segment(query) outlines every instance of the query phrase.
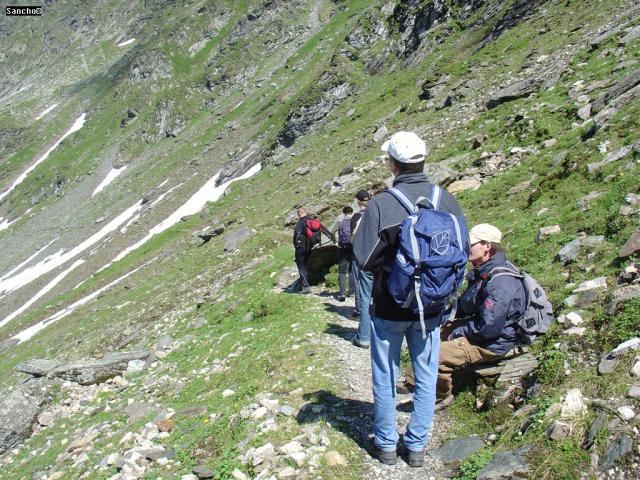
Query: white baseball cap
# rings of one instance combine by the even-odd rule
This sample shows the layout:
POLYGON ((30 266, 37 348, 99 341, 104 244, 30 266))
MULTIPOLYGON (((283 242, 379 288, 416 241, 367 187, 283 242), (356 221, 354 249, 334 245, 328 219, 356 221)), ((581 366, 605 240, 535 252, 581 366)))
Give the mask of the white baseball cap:
POLYGON ((500 243, 502 235, 502 232, 496 227, 489 224, 478 224, 471 228, 469 234, 470 244, 472 245, 478 242, 483 241, 495 243, 500 243))
POLYGON ((418 137, 414 132, 407 132, 401 131, 394 134, 390 139, 383 143, 381 150, 397 161, 403 163, 417 163, 425 160, 426 154, 426 146, 423 140, 418 137))

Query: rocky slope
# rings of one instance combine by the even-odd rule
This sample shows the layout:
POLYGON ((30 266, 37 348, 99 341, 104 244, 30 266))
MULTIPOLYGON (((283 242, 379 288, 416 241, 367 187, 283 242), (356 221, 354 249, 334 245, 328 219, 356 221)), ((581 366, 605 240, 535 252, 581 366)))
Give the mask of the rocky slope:
POLYGON ((538 478, 633 478, 638 475, 638 365, 633 338, 640 332, 639 239, 640 4, 632 0, 587 1, 354 1, 118 2, 44 4, 42 17, 0 17, 0 34, 8 46, 0 55, 0 298, 1 478, 258 477, 499 478, 500 473, 538 478), (503 229, 509 256, 544 284, 561 321, 529 354, 534 361, 521 380, 463 384, 454 406, 438 418, 432 448, 444 445, 420 471, 381 469, 361 449, 371 417, 366 357, 350 356, 348 313, 326 298, 335 282, 335 267, 319 275, 318 297, 302 298, 272 287, 290 283, 290 229, 295 205, 306 204, 330 224, 355 191, 390 176, 379 156, 379 144, 397 129, 418 131, 429 144, 428 176, 457 195, 471 223, 489 221, 503 229), (446 452, 459 449, 470 456, 448 457, 446 452))

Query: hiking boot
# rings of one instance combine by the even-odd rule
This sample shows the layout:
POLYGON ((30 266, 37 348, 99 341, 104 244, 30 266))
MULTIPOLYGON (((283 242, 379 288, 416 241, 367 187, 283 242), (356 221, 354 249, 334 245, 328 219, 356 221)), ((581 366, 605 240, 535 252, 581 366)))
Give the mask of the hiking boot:
POLYGON ((437 400, 434 411, 438 412, 444 409, 452 404, 454 399, 454 395, 450 394, 450 395, 441 400, 437 400))
POLYGON ((367 342, 361 342, 357 337, 354 337, 353 341, 352 339, 352 344, 355 346, 359 348, 365 349, 369 349, 370 348, 370 344, 367 342))
POLYGON ((373 437, 370 437, 367 445, 367 449, 371 456, 377 459, 382 463, 386 465, 395 465, 397 462, 397 453, 395 450, 391 451, 383 451, 378 448, 373 437))
POLYGON ((418 451, 411 450, 407 448, 405 450, 405 454, 404 458, 407 464, 412 467, 419 467, 423 466, 424 462, 424 450, 418 451))

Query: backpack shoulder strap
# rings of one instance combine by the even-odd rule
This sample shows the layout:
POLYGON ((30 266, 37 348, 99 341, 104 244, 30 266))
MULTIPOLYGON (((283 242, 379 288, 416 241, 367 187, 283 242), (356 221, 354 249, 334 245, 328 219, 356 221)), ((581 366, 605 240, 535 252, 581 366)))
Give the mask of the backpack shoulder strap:
POLYGON ((433 189, 431 199, 431 204, 436 211, 439 207, 440 202, 442 194, 442 188, 436 185, 433 185, 433 189))
POLYGON ((516 278, 520 280, 522 284, 525 296, 525 310, 529 308, 530 302, 530 295, 527 287, 527 283, 524 274, 519 269, 509 262, 507 261, 508 267, 497 267, 493 269, 489 272, 489 276, 487 280, 487 283, 493 278, 500 276, 510 276, 516 278))
POLYGON ((403 207, 411 214, 415 213, 415 205, 411 202, 409 200, 401 191, 396 188, 392 188, 385 191, 389 193, 400 202, 403 207))

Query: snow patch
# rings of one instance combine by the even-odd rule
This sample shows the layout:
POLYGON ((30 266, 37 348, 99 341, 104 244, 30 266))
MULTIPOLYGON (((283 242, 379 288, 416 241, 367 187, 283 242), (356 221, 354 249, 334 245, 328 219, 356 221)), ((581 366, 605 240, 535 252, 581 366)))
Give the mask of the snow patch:
POLYGON ((18 309, 0 321, 0 328, 12 320, 25 311, 38 300, 43 296, 50 291, 68 275, 73 270, 84 263, 84 260, 76 260, 70 267, 59 274, 28 301, 18 309))
POLYGON ((100 269, 99 272, 107 268, 112 264, 122 259, 129 253, 142 246, 154 236, 168 229, 179 222, 184 217, 198 213, 207 202, 215 202, 222 196, 229 185, 236 181, 250 178, 261 170, 262 166, 258 163, 249 169, 246 173, 239 177, 230 180, 216 187, 216 182, 221 172, 217 173, 208 181, 184 204, 172 214, 163 221, 152 228, 146 236, 139 241, 124 250, 114 258, 111 262, 100 269))
POLYGON ((150 208, 151 207, 155 205, 161 201, 168 195, 173 191, 183 185, 183 183, 181 183, 173 187, 166 192, 160 195, 159 196, 155 201, 150 204, 150 208))
POLYGON ((39 120, 59 105, 57 103, 47 108, 35 118, 37 119, 35 120, 39 120))
POLYGON ((131 38, 118 44, 117 46, 119 47, 123 47, 132 43, 135 41, 135 38, 131 38))
POLYGON ((43 251, 45 250, 56 241, 60 237, 56 237, 56 238, 40 249, 35 253, 22 262, 18 265, 2 276, 0 277, 0 281, 4 280, 18 271, 35 258, 43 251))
POLYGON ((28 174, 32 172, 38 165, 45 161, 54 149, 66 138, 73 133, 81 129, 85 122, 86 113, 83 113, 74 123, 69 130, 32 165, 19 176, 8 190, 0 194, 0 201, 2 200, 21 183, 27 178, 28 174))
POLYGON ((16 275, 0 280, 0 298, 17 289, 32 282, 41 276, 51 271, 77 256, 98 242, 109 233, 117 229, 139 211, 142 207, 142 199, 108 223, 100 230, 66 253, 62 253, 62 250, 33 266, 28 268, 16 275))
POLYGON ((101 191, 118 177, 127 167, 126 165, 119 168, 114 168, 110 171, 102 182, 101 182, 91 195, 94 196, 101 191))
POLYGON ((118 278, 104 287, 88 295, 32 326, 24 330, 11 338, 18 340, 19 344, 29 339, 42 330, 51 324, 67 316, 81 306, 87 303, 101 295, 104 292, 144 267, 156 260, 157 257, 147 263, 118 278))
POLYGON ((32 84, 29 84, 12 93, 0 99, 0 103, 1 102, 13 96, 14 95, 18 94, 32 86, 32 84))

